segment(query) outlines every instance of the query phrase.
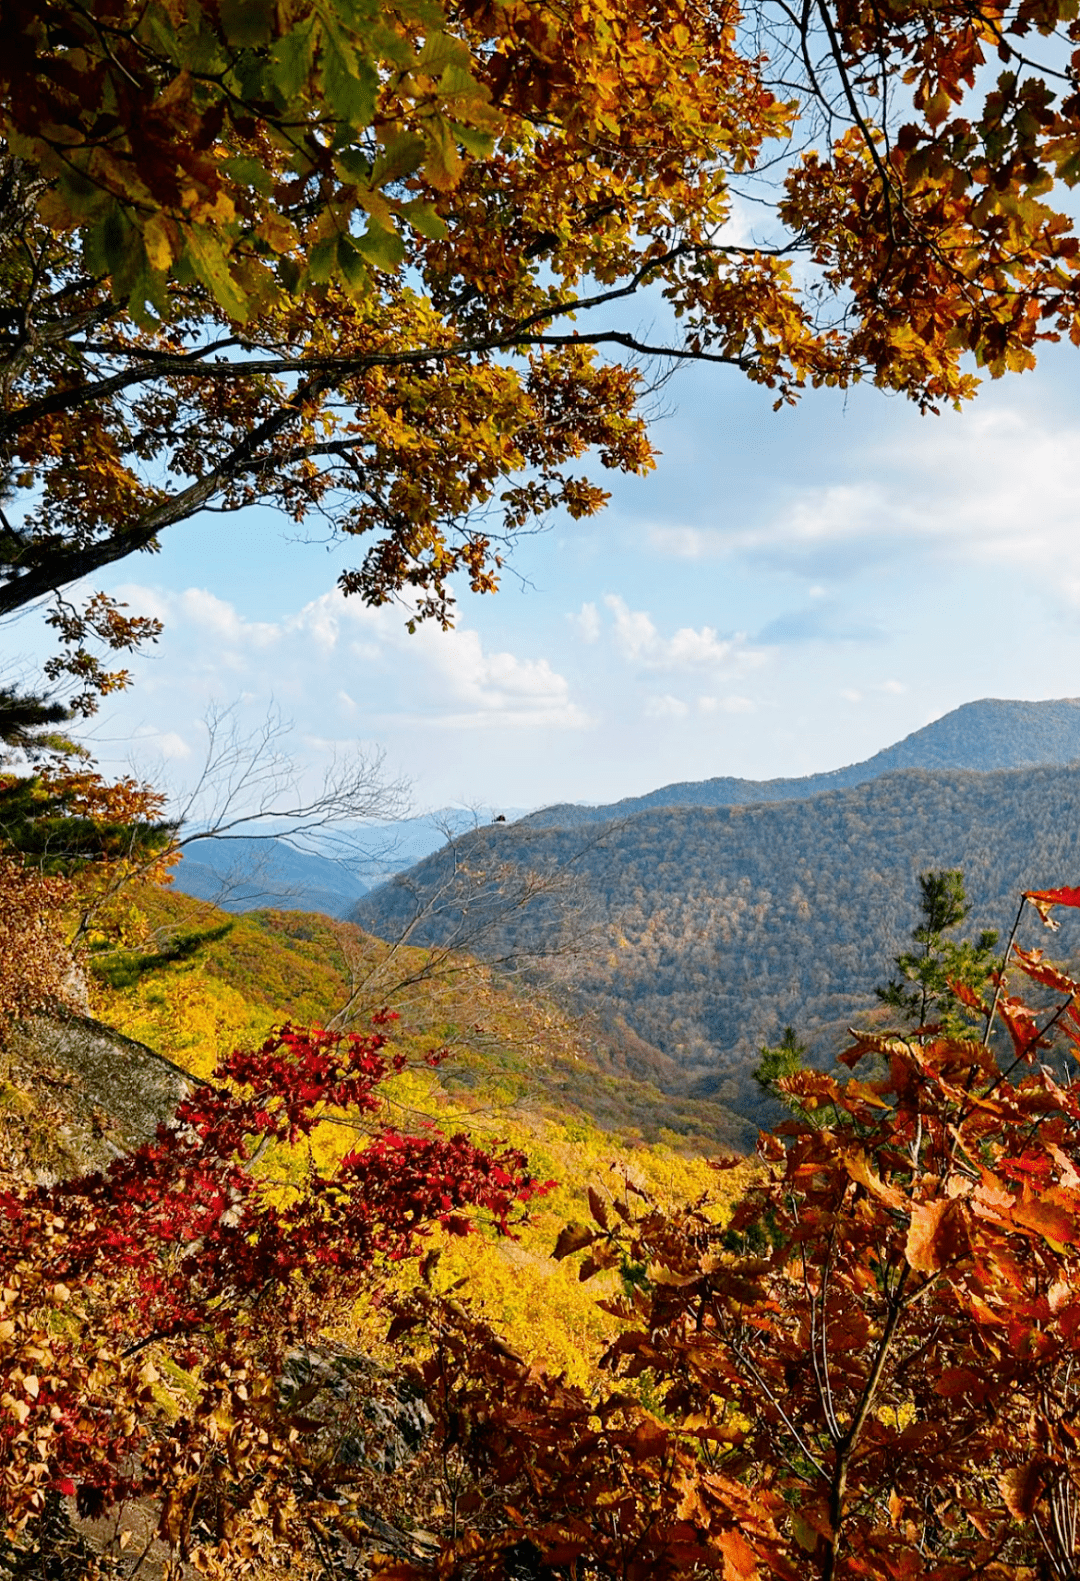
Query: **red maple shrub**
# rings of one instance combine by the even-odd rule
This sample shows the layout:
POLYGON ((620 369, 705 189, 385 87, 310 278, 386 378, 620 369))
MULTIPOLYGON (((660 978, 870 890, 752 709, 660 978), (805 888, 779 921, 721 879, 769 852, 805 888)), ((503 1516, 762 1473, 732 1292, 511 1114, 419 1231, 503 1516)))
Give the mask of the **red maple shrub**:
POLYGON ((194 1554, 205 1571, 244 1567, 279 1543, 300 1548, 306 1524, 349 1515, 329 1486, 305 1482, 305 1420, 280 1387, 290 1353, 320 1339, 331 1312, 341 1313, 381 1267, 419 1254, 433 1227, 464 1235, 478 1217, 508 1233, 516 1208, 538 1190, 517 1151, 482 1152, 463 1135, 405 1136, 383 1127, 326 1173, 309 1157, 299 1179, 280 1183, 254 1165, 259 1154, 301 1147, 327 1109, 374 1114, 379 1083, 405 1059, 388 1053, 383 1030, 364 1036, 282 1028, 256 1050, 234 1052, 150 1141, 101 1172, 49 1187, 9 1180, 0 1191, 0 1507, 10 1544, 29 1539, 51 1493, 75 1497, 80 1514, 94 1517, 135 1498, 156 1507, 162 1536, 181 1558, 194 1554), (209 1500, 215 1512, 213 1530, 198 1529, 209 1500))
MULTIPOLYGON (((398 1303, 389 1337, 417 1351, 406 1369, 433 1418, 423 1465, 443 1486, 425 1502, 423 1539, 362 1563, 388 1581, 555 1581, 753 1580, 1072 1581, 1080 1565, 1080 1086, 1070 1073, 1080 1041, 1080 981, 1011 939, 1005 963, 979 988, 954 984, 971 1024, 951 1015, 907 1033, 860 1032, 842 1057, 851 1079, 803 1069, 779 1078, 793 1116, 760 1140, 758 1180, 727 1219, 707 1200, 672 1209, 649 1200, 627 1180, 617 1194, 589 1193, 593 1222, 564 1229, 554 1255, 583 1255, 581 1277, 618 1269, 623 1290, 602 1302, 619 1326, 589 1390, 551 1376, 510 1350, 482 1318, 424 1283, 398 1303), (1022 998, 1006 968, 1028 979, 1022 998)), ((536 1189, 518 1153, 482 1154, 465 1139, 377 1132, 330 1176, 311 1165, 299 1184, 276 1186, 252 1164, 259 1149, 301 1145, 326 1105, 369 1109, 389 1068, 382 1035, 346 1038, 285 1030, 256 1051, 235 1054, 154 1141, 100 1175, 50 1188, 12 1185, 0 1198, 0 1491, 11 1543, 27 1540, 52 1491, 92 1514, 134 1497, 150 1503, 170 1551, 222 1576, 302 1551, 308 1533, 358 1535, 357 1508, 341 1468, 316 1466, 306 1447, 313 1425, 280 1385, 292 1349, 319 1337, 329 1312, 387 1262, 416 1254, 430 1225, 463 1231, 478 1211, 500 1228, 536 1189)), ((1080 904, 1080 889, 1025 896, 1042 913, 1080 904)), ((317 1549, 325 1576, 358 1574, 355 1544, 343 1568, 325 1542, 317 1549)))

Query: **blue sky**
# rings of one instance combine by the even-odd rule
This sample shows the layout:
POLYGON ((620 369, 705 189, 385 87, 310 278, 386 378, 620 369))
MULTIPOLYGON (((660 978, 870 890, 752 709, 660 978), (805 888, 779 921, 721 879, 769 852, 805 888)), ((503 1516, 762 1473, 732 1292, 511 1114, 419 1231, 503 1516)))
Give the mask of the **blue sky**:
MULTIPOLYGON (((401 610, 368 611, 334 592, 335 576, 357 549, 297 541, 296 530, 270 516, 214 518, 168 530, 161 554, 128 560, 106 585, 140 611, 159 613, 167 625, 161 643, 132 666, 136 684, 94 726, 102 759, 137 762, 180 782, 198 766, 206 704, 232 704, 254 724, 273 700, 294 722, 294 750, 313 770, 358 741, 383 745, 392 768, 412 778, 417 809, 457 802, 524 808, 556 800, 607 801, 680 779, 803 774, 859 760, 961 703, 982 696, 1041 698, 1080 695, 1080 353, 1067 346, 1047 353, 1034 373, 987 386, 965 412, 934 418, 871 389, 808 393, 795 409, 773 413, 770 396, 725 369, 685 370, 663 393, 670 412, 655 429, 663 455, 649 479, 615 479, 610 509, 593 523, 554 522, 547 533, 523 539, 496 598, 462 597, 456 631, 406 633, 401 610)), ((31 657, 46 650, 38 616, 31 614, 8 633, 8 648, 31 657)))

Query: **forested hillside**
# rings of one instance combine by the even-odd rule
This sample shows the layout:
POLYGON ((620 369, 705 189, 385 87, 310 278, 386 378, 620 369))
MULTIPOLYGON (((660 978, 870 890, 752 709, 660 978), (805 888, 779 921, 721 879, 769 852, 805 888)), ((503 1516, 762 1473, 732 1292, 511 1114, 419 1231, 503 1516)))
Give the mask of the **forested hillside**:
POLYGON ((365 1025, 369 1014, 389 1006, 400 1018, 399 1034, 414 1048, 445 1045, 453 1056, 442 1069, 441 1083, 461 1103, 486 1115, 485 1124, 502 1127, 518 1112, 559 1114, 571 1123, 593 1124, 623 1145, 663 1142, 691 1154, 753 1145, 753 1130, 719 1105, 682 1101, 630 1072, 664 1077, 668 1067, 659 1052, 624 1030, 607 1031, 594 1019, 570 1021, 546 995, 522 995, 514 984, 464 955, 432 955, 420 948, 391 948, 354 926, 321 915, 263 909, 234 920, 184 895, 146 886, 139 890, 128 933, 166 943, 159 955, 123 951, 96 957, 93 1007, 102 1020, 202 1075, 233 1046, 259 1041, 277 1023, 365 1025))
POLYGON ((965 704, 862 762, 825 773, 808 776, 760 781, 725 777, 667 785, 644 795, 593 808, 566 803, 536 811, 524 821, 536 826, 568 826, 600 822, 656 807, 746 805, 761 802, 796 800, 862 784, 899 769, 963 769, 987 771, 1051 764, 1065 765, 1080 760, 1080 698, 1036 702, 984 699, 965 704))
MULTIPOLYGON (((971 926, 1007 929, 1023 889, 1074 880, 1080 870, 1080 769, 1051 767, 990 773, 904 771, 858 787, 796 802, 745 807, 656 809, 585 830, 512 826, 478 831, 360 902, 367 925, 389 937, 413 920, 414 937, 435 940, 466 926, 475 940, 488 924, 487 951, 493 956, 543 951, 532 967, 614 1024, 622 1019, 672 1061, 659 1079, 688 1092, 712 1096, 742 1113, 760 1113, 760 1095, 749 1074, 761 1045, 792 1022, 823 1061, 832 1057, 851 1018, 878 1012, 873 992, 917 920, 917 873, 932 868, 963 868, 972 905, 971 926), (562 928, 562 950, 551 953, 554 927, 562 928), (529 884, 541 890, 532 902, 519 903, 529 884)), ((1049 941, 1063 955, 1073 949, 1080 934, 1068 921, 1049 941)))

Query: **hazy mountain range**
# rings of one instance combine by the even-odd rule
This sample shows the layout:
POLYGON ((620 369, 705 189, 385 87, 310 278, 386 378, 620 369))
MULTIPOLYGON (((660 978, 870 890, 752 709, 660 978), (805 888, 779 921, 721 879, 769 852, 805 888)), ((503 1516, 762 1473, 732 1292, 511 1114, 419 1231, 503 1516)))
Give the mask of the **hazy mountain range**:
POLYGON ((668 785, 647 794, 602 806, 562 804, 518 816, 522 809, 444 809, 394 823, 376 824, 343 831, 331 848, 299 849, 284 840, 248 837, 199 841, 177 868, 175 888, 238 912, 268 906, 348 916, 361 896, 442 848, 450 834, 457 836, 502 815, 534 827, 572 827, 609 821, 661 806, 717 807, 802 799, 863 784, 897 769, 960 769, 984 771, 1080 761, 1080 699, 1032 702, 985 699, 964 705, 860 763, 813 776, 757 781, 727 777, 668 785))
MULTIPOLYGON (((295 843, 286 831, 202 838, 190 845, 175 871, 174 888, 234 912, 265 908, 322 912, 332 916, 348 917, 360 897, 398 872, 406 870, 453 838, 494 816, 492 810, 451 807, 409 819, 339 828, 319 846, 310 835, 295 843)), ((517 817, 523 809, 509 809, 505 816, 517 817)))
MULTIPOLYGON (((759 782, 726 778, 672 786, 602 807, 554 806, 503 824, 456 811, 354 832, 355 848, 343 862, 270 841, 201 841, 179 868, 178 887, 214 899, 231 867, 233 884, 223 903, 236 910, 269 905, 352 916, 375 934, 456 946, 536 972, 578 1006, 625 1033, 643 1074, 671 1092, 708 1096, 745 1115, 761 1109, 750 1074, 761 1046, 792 1022, 824 1061, 836 1054, 851 1018, 875 1012, 874 994, 917 919, 917 874, 933 867, 963 867, 973 908, 971 927, 1008 928, 1022 889, 1080 881, 1080 766, 1080 698, 1038 703, 986 700, 966 705, 864 762, 827 774, 759 782)), ((1050 941, 1061 954, 1080 950, 1080 926, 1067 927, 1050 941)))

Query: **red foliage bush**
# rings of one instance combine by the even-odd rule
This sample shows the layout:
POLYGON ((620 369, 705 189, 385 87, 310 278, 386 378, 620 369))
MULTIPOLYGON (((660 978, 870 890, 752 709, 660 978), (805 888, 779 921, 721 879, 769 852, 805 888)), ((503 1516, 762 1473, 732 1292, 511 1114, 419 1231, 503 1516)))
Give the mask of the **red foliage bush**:
POLYGON ((315 1509, 325 1518, 323 1497, 298 1506, 294 1486, 304 1459, 304 1423, 283 1401, 278 1384, 291 1349, 318 1339, 332 1311, 340 1314, 383 1265, 417 1255, 434 1226, 466 1234, 477 1216, 507 1234, 516 1208, 538 1190, 517 1151, 482 1152, 464 1136, 406 1136, 381 1128, 329 1173, 309 1159, 298 1183, 279 1185, 252 1165, 263 1150, 300 1146, 328 1109, 374 1114, 377 1087, 404 1059, 386 1052, 386 1034, 346 1035, 284 1027, 258 1049, 233 1053, 151 1141, 99 1173, 49 1187, 11 1182, 0 1194, 0 1505, 11 1540, 43 1511, 50 1491, 74 1495, 83 1514, 96 1515, 135 1497, 159 1506, 162 1534, 181 1551, 199 1548, 191 1519, 212 1484, 221 1556, 242 1530, 244 1551, 298 1536, 315 1509))

